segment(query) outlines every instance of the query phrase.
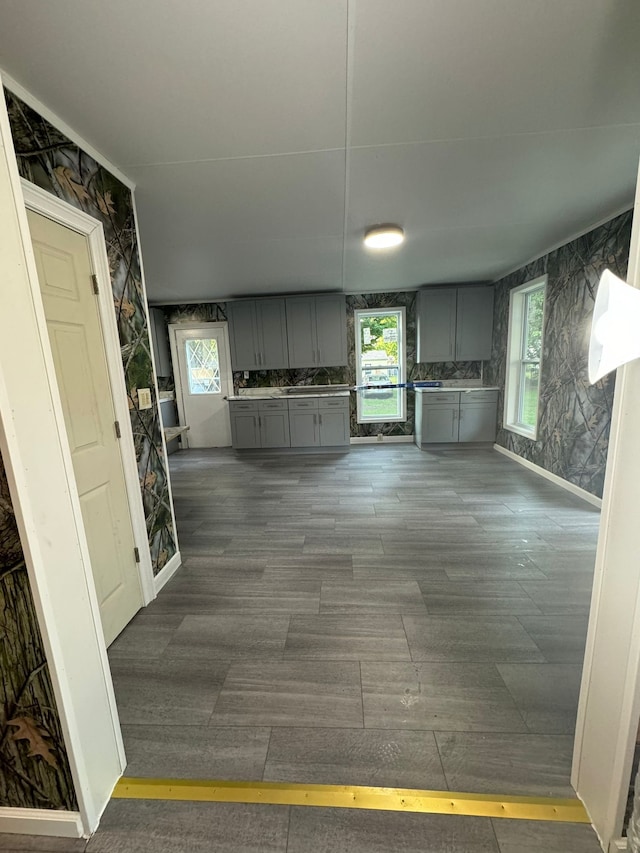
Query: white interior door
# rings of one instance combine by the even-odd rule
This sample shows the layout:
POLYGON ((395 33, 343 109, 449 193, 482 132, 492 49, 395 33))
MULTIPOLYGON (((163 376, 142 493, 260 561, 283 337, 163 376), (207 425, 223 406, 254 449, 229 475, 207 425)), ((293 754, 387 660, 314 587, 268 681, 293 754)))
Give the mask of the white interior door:
POLYGON ((227 323, 213 323, 186 328, 170 326, 173 339, 174 353, 177 358, 177 369, 175 373, 177 401, 180 409, 181 423, 190 427, 186 435, 188 446, 192 448, 223 447, 231 446, 231 434, 229 408, 226 397, 232 393, 232 384, 227 323))
POLYGON ((135 544, 120 450, 115 424, 115 414, 98 308, 91 281, 92 266, 87 237, 29 210, 28 218, 51 346, 67 430, 106 644, 110 644, 143 604, 139 572, 134 552, 135 544))

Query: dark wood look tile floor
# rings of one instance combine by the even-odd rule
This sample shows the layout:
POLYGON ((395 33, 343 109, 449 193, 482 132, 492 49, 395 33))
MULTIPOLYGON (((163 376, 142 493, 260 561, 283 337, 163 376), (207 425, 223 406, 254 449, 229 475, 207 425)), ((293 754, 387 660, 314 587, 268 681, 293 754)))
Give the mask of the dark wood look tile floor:
MULTIPOLYGON (((172 479, 183 567, 149 607, 138 615, 109 651, 131 775, 223 778, 407 787, 539 796, 571 796, 570 763, 599 517, 598 510, 490 449, 465 448, 420 451, 412 445, 356 446, 347 453, 235 453, 230 450, 181 452, 171 457, 172 479)), ((88 853, 144 851, 275 851, 327 853, 401 850, 458 853, 596 853, 600 848, 590 827, 416 814, 218 804, 113 801, 88 853)))

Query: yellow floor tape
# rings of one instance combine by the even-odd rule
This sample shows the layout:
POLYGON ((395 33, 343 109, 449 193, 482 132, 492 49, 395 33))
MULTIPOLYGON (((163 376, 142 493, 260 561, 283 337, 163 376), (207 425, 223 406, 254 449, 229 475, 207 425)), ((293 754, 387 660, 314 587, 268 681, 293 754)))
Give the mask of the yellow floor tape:
POLYGON ((400 811, 500 818, 590 823, 588 816, 580 800, 511 796, 375 787, 307 784, 293 783, 172 779, 129 778, 123 777, 115 787, 112 797, 122 799, 151 799, 270 804, 400 811))

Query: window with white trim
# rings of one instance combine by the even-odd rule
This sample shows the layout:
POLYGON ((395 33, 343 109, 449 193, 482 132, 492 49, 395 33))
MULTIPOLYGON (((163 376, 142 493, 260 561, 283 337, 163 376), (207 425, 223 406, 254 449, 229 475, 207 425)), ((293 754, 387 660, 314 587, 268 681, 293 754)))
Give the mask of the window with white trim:
POLYGON ((543 344, 545 299, 547 275, 513 289, 510 293, 504 423, 506 429, 533 439, 537 437, 541 365, 543 344))
POLYGON ((356 342, 356 382, 358 386, 367 386, 357 392, 357 417, 359 423, 406 421, 406 392, 404 388, 391 387, 405 382, 406 357, 405 334, 405 308, 392 308, 354 311, 354 326, 356 342))

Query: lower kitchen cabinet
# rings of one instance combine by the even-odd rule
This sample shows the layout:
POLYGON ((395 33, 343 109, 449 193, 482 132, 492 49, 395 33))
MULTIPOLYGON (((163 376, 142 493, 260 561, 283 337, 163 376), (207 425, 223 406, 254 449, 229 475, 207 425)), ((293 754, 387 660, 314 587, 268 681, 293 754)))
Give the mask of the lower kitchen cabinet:
POLYGON ((349 418, 349 397, 289 399, 289 410, 291 441, 291 447, 328 447, 349 445, 350 441, 349 418))
POLYGON ((323 447, 349 446, 350 441, 349 396, 337 397, 307 397, 296 399, 229 401, 233 447, 237 449, 323 447))
POLYGON ((497 390, 460 392, 450 391, 419 393, 416 398, 415 422, 415 441, 417 445, 437 443, 490 442, 495 441, 497 417, 497 390))
POLYGON ((239 449, 278 448, 290 446, 289 421, 289 414, 286 400, 262 400, 258 401, 230 401, 230 415, 233 447, 239 449))

